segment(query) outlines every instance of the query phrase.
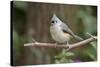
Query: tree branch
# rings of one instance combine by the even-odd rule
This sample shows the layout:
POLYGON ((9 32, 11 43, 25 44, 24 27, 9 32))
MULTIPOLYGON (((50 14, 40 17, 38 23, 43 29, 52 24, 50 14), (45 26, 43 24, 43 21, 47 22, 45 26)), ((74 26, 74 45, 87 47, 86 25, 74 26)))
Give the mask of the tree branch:
POLYGON ((94 37, 91 37, 87 39, 80 42, 69 45, 69 48, 66 50, 71 50, 71 49, 85 45, 86 45, 91 42, 97 40, 97 37, 93 36, 94 37))
POLYGON ((68 46, 64 45, 57 45, 53 43, 40 43, 35 41, 34 43, 27 43, 23 45, 26 46, 31 46, 36 47, 40 47, 53 48, 64 48, 68 50, 70 50, 77 47, 81 46, 86 45, 86 44, 91 42, 97 40, 97 37, 95 36, 91 36, 91 37, 87 39, 73 44, 69 44, 68 46))

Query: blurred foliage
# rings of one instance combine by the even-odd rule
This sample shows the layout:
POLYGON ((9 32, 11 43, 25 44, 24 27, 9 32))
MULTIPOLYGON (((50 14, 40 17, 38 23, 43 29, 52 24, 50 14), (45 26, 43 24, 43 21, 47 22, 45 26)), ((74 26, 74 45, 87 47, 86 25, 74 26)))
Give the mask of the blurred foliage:
POLYGON ((73 57, 76 55, 72 52, 67 52, 64 48, 61 53, 56 56, 55 57, 55 61, 54 59, 55 63, 66 63, 73 62, 72 56, 73 57))
POLYGON ((96 36, 97 30, 97 19, 96 15, 92 14, 94 13, 97 12, 96 9, 96 7, 92 6, 91 7, 87 6, 81 6, 78 12, 77 13, 77 17, 79 21, 80 19, 83 23, 84 27, 84 34, 88 33, 86 32, 93 34, 95 34, 96 36), (91 27, 92 25, 92 29, 91 27), (95 11, 96 12, 94 12, 94 11, 95 11))
POLYGON ((24 50, 23 45, 26 40, 24 37, 25 29, 25 27, 26 23, 25 25, 26 21, 26 2, 21 4, 20 2, 11 2, 12 6, 11 5, 12 11, 12 18, 11 16, 12 20, 12 26, 13 24, 12 28, 13 27, 12 31, 13 29, 12 33, 13 37, 13 46, 12 44, 13 48, 12 47, 13 51, 13 58, 12 65, 21 65, 21 64, 25 62, 23 62, 24 60, 23 58, 25 57, 23 57, 24 53, 24 50), (23 59, 23 61, 21 61, 22 59, 23 59), (19 6, 20 5, 22 6, 19 6), (21 60, 20 59, 21 57, 21 60))
POLYGON ((22 41, 24 41, 22 37, 19 35, 18 34, 16 31, 13 31, 13 45, 14 43, 13 48, 13 62, 14 60, 13 65, 16 65, 15 61, 16 62, 18 62, 19 57, 21 57, 21 54, 23 49, 23 45, 21 45, 25 43, 22 41))
POLYGON ((15 6, 16 7, 24 11, 26 11, 27 7, 27 2, 22 2, 24 3, 15 1, 13 3, 15 6))
POLYGON ((79 5, 81 6, 69 5, 63 5, 47 4, 39 3, 25 2, 15 1, 11 4, 13 4, 12 8, 13 16, 12 14, 13 32, 13 64, 16 65, 34 64, 39 64, 56 63, 67 63, 78 62, 95 61, 97 60, 97 42, 95 41, 88 44, 86 46, 80 47, 68 52, 64 49, 59 50, 55 49, 48 48, 48 49, 43 48, 39 48, 27 47, 27 48, 22 45, 25 43, 30 42, 30 41, 33 36, 35 36, 35 39, 42 42, 53 42, 51 38, 50 34, 48 30, 49 23, 46 22, 50 22, 50 17, 53 12, 54 12, 59 15, 63 19, 64 16, 64 20, 67 21, 66 19, 68 18, 68 21, 70 21, 69 25, 73 30, 74 32, 76 28, 76 31, 80 33, 78 35, 82 36, 83 38, 87 38, 90 36, 86 35, 86 32, 88 32, 93 35, 97 35, 97 7, 95 6, 85 6, 79 5), (31 34, 28 34, 30 30, 31 30, 31 34), (75 24, 76 22, 76 26, 75 24), (30 40, 28 40, 29 38, 30 40), (53 7, 55 8, 52 8, 53 7))

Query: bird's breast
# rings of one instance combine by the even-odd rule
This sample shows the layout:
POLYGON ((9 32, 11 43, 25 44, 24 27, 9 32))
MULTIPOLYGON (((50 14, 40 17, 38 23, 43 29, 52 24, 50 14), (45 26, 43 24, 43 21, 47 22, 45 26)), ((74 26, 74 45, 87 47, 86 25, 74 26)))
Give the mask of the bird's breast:
POLYGON ((71 37, 70 34, 66 33, 64 33, 60 27, 55 27, 51 26, 50 28, 50 32, 53 39, 58 42, 61 43, 66 43, 70 38, 71 37))

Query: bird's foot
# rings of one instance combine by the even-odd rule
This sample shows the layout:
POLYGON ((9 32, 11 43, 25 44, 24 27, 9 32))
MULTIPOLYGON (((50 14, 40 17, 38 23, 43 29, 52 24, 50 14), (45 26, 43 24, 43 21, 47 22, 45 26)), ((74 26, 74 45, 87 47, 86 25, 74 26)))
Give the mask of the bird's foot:
POLYGON ((67 50, 69 50, 71 45, 67 42, 66 46, 67 48, 67 50))

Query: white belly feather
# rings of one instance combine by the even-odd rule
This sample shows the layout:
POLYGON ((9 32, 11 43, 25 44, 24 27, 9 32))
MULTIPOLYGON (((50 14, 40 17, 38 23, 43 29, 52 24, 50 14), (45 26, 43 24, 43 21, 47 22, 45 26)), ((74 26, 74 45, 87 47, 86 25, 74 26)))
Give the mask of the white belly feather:
POLYGON ((67 42, 70 38, 71 36, 69 34, 65 34, 61 29, 62 28, 56 27, 56 28, 53 26, 51 26, 50 29, 51 35, 54 40, 59 43, 67 43, 67 42))

